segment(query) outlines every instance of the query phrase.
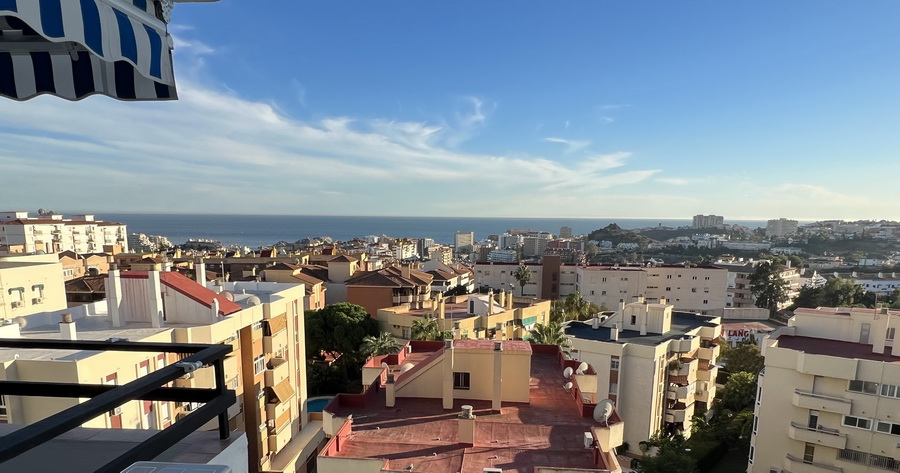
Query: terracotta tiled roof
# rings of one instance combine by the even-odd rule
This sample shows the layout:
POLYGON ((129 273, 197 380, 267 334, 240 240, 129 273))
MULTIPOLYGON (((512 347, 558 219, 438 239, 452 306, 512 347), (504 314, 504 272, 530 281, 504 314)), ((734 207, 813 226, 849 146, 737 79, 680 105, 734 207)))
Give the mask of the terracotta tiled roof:
POLYGON ((458 276, 457 274, 451 274, 444 271, 438 270, 433 270, 427 272, 432 275, 434 281, 447 281, 452 279, 458 276))
POLYGON ((340 255, 335 258, 334 258, 328 261, 331 262, 342 262, 340 263, 349 262, 355 262, 359 260, 355 258, 345 255, 340 255))
POLYGON ((293 277, 301 282, 305 283, 308 286, 312 285, 321 284, 325 281, 322 280, 304 273, 300 272, 301 273, 294 274, 293 277))
POLYGON ((328 271, 327 267, 320 266, 316 265, 302 265, 301 268, 301 272, 306 275, 310 276, 323 281, 329 281, 328 271))
POLYGON ((86 276, 79 278, 73 279, 65 282, 65 291, 68 293, 105 293, 105 276, 86 276))
POLYGON ((416 270, 409 270, 409 277, 403 276, 403 269, 394 266, 380 270, 360 272, 346 281, 346 285, 371 286, 404 287, 412 287, 431 284, 433 278, 431 274, 426 273, 416 270))
MULTIPOLYGON (((162 284, 210 308, 213 300, 218 300, 219 304, 219 313, 222 315, 229 315, 237 312, 241 310, 241 306, 234 302, 229 300, 213 291, 202 286, 182 274, 175 272, 164 271, 159 273, 162 284)), ((121 273, 121 278, 147 279, 148 277, 148 271, 127 271, 121 273)))
POLYGON ((300 265, 291 264, 289 263, 279 262, 275 264, 264 269, 268 270, 285 271, 291 270, 289 271, 300 269, 300 265))

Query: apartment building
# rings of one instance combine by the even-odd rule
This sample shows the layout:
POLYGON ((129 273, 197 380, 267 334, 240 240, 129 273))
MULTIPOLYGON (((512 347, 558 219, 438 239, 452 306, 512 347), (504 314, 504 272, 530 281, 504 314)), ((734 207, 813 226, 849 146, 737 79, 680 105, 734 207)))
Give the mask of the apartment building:
POLYGON ((0 252, 17 253, 56 253, 68 250, 80 254, 104 251, 104 246, 120 245, 127 252, 127 229, 125 224, 96 220, 94 215, 88 214, 74 215, 69 219, 64 219, 62 214, 34 217, 30 217, 28 212, 15 211, 11 212, 0 212, 0 252))
POLYGON ((635 303, 621 304, 612 316, 594 318, 591 322, 571 322, 566 329, 566 334, 570 336, 572 357, 576 360, 588 362, 597 372, 596 396, 608 398, 616 402, 617 409, 627 421, 624 432, 624 439, 633 453, 639 453, 639 442, 646 440, 661 430, 671 433, 677 430, 690 437, 691 421, 697 404, 702 403, 707 406, 715 397, 721 321, 719 317, 673 311, 674 306, 664 300, 653 304, 639 298, 635 303))
POLYGON ((894 339, 900 322, 900 312, 885 309, 841 308, 797 309, 788 326, 778 330, 764 341, 765 368, 759 377, 748 471, 752 473, 793 472, 839 472, 850 473, 900 471, 900 344, 894 339))
POLYGON ((431 260, 439 261, 444 264, 451 264, 453 260, 453 252, 451 248, 443 245, 433 245, 428 247, 427 248, 427 257, 431 260))
POLYGON ((364 307, 371 316, 376 317, 380 308, 409 304, 417 307, 431 297, 431 285, 433 276, 425 272, 414 269, 409 265, 400 265, 373 271, 360 271, 345 281, 346 293, 346 301, 364 307))
POLYGON ((433 298, 425 301, 420 306, 412 307, 408 304, 378 309, 377 316, 381 331, 388 332, 398 338, 411 339, 412 325, 426 317, 436 318, 441 329, 453 332, 454 338, 471 339, 483 338, 492 339, 524 339, 536 323, 548 324, 551 305, 550 301, 516 297, 510 292, 501 291, 496 294, 492 292, 485 295, 474 294, 444 297, 437 295, 433 298))
POLYGON ((470 251, 474 249, 475 239, 474 232, 456 232, 454 238, 454 250, 457 254, 466 249, 470 251))
POLYGON ((86 276, 95 276, 106 273, 109 268, 109 255, 105 253, 79 254, 68 250, 58 253, 58 258, 63 270, 63 276, 66 281, 86 276))
POLYGON ((644 294, 649 299, 666 298, 678 311, 697 312, 702 314, 723 315, 727 296, 727 281, 728 271, 714 266, 668 265, 660 265, 646 268, 647 276, 646 288, 644 294))
POLYGON ((323 422, 329 440, 318 456, 318 471, 322 473, 401 471, 458 472, 566 472, 573 473, 604 472, 617 473, 623 471, 613 449, 622 444, 622 434, 625 423, 611 403, 607 403, 593 391, 597 374, 591 365, 566 360, 557 346, 533 345, 523 341, 454 340, 443 342, 410 342, 398 354, 374 357, 363 367, 365 390, 360 394, 340 394, 324 409, 323 422))
POLYGON ((524 263, 492 263, 477 263, 474 267, 475 281, 476 287, 488 287, 498 290, 507 290, 514 289, 517 294, 524 297, 540 297, 543 268, 543 264, 530 262, 524 263), (523 288, 513 275, 521 264, 531 270, 531 276, 523 288))
MULTIPOLYGON (((753 295, 750 280, 751 276, 762 260, 751 260, 744 261, 743 258, 731 260, 720 260, 715 262, 714 266, 726 269, 728 272, 727 276, 726 307, 741 308, 755 308, 756 299, 753 295)), ((799 293, 801 285, 801 277, 799 268, 793 268, 789 265, 781 269, 780 276, 787 284, 787 292, 788 300, 779 305, 779 309, 783 309, 791 305, 793 300, 799 293)))
MULTIPOLYGON (((302 455, 306 442, 317 442, 317 424, 310 425, 305 412, 306 382, 305 346, 302 302, 305 292, 303 285, 252 282, 220 283, 205 288, 202 274, 194 281, 178 273, 154 270, 121 272, 114 265, 109 271, 106 300, 83 306, 60 319, 59 313, 43 313, 24 318, 24 329, 18 324, 3 325, 4 336, 82 340, 126 340, 171 343, 232 344, 233 352, 224 360, 225 384, 237 393, 237 403, 228 410, 229 428, 247 433, 248 464, 239 469, 252 472, 306 471, 304 465, 315 446, 302 455)), ((119 352, 78 352, 54 350, 20 350, 0 349, 0 378, 22 381, 68 381, 84 384, 125 384, 162 367, 179 361, 170 353, 119 352)), ((160 429, 178 422, 179 417, 198 406, 191 404, 157 401, 132 401, 87 423, 84 427, 137 429, 160 429)), ((8 396, 4 401, 6 418, 10 423, 30 424, 78 403, 78 399, 8 396)), ((214 383, 213 367, 203 367, 174 382, 174 387, 211 387, 214 383)))
POLYGON ((0 256, 0 322, 37 313, 65 309, 67 306, 65 285, 62 266, 55 254, 46 255, 22 255, 0 256))
POLYGON ((693 217, 692 224, 693 228, 720 228, 724 226, 724 217, 716 215, 696 215, 693 217))
POLYGON ((304 310, 315 310, 324 308, 325 304, 326 294, 325 281, 322 280, 304 271, 304 266, 287 263, 278 263, 267 267, 262 273, 262 280, 266 282, 270 282, 294 284, 304 284, 306 295, 304 299, 304 310))
POLYGON ((767 221, 766 236, 773 237, 782 237, 795 234, 797 233, 799 221, 783 218, 769 220, 767 221))

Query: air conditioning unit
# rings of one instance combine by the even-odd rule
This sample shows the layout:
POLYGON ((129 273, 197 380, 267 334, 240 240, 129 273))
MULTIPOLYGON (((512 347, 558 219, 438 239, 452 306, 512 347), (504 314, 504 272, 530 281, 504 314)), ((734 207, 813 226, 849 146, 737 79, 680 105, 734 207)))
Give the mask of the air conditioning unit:
POLYGON ((114 415, 113 416, 122 414, 122 410, 121 406, 117 406, 119 407, 116 407, 110 411, 110 415, 114 415))
POLYGON ((36 305, 38 304, 42 304, 43 303, 43 299, 41 297, 37 297, 32 299, 32 303, 36 305))
POLYGON ((20 301, 14 301, 11 303, 11 307, 14 308, 19 308, 24 307, 24 302, 20 301))

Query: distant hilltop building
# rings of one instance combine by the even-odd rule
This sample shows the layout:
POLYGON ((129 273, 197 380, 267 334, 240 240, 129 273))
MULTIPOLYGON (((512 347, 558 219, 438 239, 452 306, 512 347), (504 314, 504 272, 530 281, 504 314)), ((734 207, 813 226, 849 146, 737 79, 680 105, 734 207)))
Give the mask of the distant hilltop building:
POLYGON ((0 252, 17 253, 58 253, 64 251, 72 251, 79 254, 102 252, 105 246, 120 245, 125 252, 129 251, 126 238, 127 233, 126 225, 98 220, 91 214, 77 214, 67 219, 61 214, 45 212, 37 217, 30 217, 27 211, 0 212, 0 252))
POLYGON ((779 237, 791 235, 797 233, 798 227, 798 221, 782 218, 769 220, 767 222, 766 235, 770 237, 779 237))
POLYGON ((694 215, 692 223, 693 228, 719 228, 724 226, 724 217, 716 215, 694 215))

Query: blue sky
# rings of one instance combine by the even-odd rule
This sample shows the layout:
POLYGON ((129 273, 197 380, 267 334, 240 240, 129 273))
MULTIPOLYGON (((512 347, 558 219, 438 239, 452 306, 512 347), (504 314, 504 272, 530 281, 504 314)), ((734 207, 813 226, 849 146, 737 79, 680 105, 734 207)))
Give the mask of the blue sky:
POLYGON ((122 103, 96 96, 74 104, 46 96, 23 103, 0 101, 0 165, 17 175, 0 190, 1 207, 115 211, 367 215, 687 218, 698 213, 716 213, 732 219, 786 218, 900 219, 896 204, 900 194, 892 178, 900 173, 900 7, 897 1, 622 2, 346 1, 226 1, 178 4, 173 13, 176 71, 181 100, 175 103, 122 103))

